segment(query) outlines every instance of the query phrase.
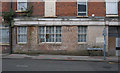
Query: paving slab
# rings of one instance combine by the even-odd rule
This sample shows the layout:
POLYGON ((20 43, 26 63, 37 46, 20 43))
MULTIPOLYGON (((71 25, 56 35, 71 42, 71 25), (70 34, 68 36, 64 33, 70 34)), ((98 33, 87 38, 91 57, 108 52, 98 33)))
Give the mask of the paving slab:
POLYGON ((117 62, 118 62, 119 58, 115 56, 106 57, 106 60, 104 60, 104 57, 102 56, 73 56, 59 55, 41 55, 33 56, 35 55, 31 56, 33 55, 19 54, 8 54, 10 55, 5 55, 1 57, 4 59, 21 59, 25 58, 36 59, 42 59, 46 60, 44 59, 49 60, 70 60, 74 61, 72 60, 76 61, 107 61, 114 62, 112 61, 117 62))

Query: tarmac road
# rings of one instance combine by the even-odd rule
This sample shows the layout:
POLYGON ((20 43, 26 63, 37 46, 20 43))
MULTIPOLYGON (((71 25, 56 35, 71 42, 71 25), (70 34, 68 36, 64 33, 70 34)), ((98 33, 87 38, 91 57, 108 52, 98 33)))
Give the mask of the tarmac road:
POLYGON ((82 61, 69 61, 53 60, 39 60, 31 59, 25 58, 27 59, 3 59, 2 62, 2 70, 5 71, 118 71, 118 64, 116 63, 100 62, 96 62, 82 61))

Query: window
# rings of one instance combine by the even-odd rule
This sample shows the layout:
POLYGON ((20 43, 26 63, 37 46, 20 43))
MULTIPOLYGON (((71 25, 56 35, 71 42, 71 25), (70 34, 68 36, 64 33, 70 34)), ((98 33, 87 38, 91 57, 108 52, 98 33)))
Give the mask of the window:
POLYGON ((27 43, 27 27, 18 27, 17 32, 17 39, 18 43, 27 43))
POLYGON ((27 0, 17 0, 17 10, 20 11, 25 11, 27 8, 27 0))
POLYGON ((86 42, 87 32, 87 27, 85 26, 78 26, 78 42, 86 42))
MULTIPOLYGON (((108 2, 107 0, 106 5, 106 14, 109 15, 117 15, 118 13, 118 2, 117 1, 115 2, 108 2)), ((115 0, 113 0, 113 1, 114 1, 115 0)))
POLYGON ((0 43, 9 43, 9 28, 0 28, 0 43))
POLYGON ((87 16, 87 2, 77 2, 78 10, 78 16, 87 16))
POLYGON ((61 26, 45 26, 47 27, 43 26, 40 26, 39 29, 39 42, 61 42, 61 26))

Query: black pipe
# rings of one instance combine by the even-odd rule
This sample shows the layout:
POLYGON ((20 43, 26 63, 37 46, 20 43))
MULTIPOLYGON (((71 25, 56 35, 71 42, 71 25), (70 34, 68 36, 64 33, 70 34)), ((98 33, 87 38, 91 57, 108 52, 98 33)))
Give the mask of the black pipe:
MULTIPOLYGON (((10 33, 9 31, 10 35, 10 54, 14 53, 12 51, 12 21, 10 21, 9 29, 10 33)), ((12 0, 11 0, 10 5, 10 10, 12 10, 12 0)))

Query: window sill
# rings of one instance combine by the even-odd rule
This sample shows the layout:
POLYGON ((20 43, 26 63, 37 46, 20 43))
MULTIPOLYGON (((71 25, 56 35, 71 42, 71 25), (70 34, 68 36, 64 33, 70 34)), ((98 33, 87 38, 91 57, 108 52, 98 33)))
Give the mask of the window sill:
POLYGON ((20 13, 25 13, 27 11, 17 11, 19 10, 15 11, 15 12, 20 13))
POLYGON ((118 15, 106 15, 106 17, 118 17, 118 15))
POLYGON ((57 16, 42 16, 45 18, 57 18, 57 16))
POLYGON ((18 45, 26 45, 28 43, 24 43, 20 42, 22 43, 18 43, 18 45))
POLYGON ((88 16, 75 16, 78 18, 88 18, 88 16))
POLYGON ((61 42, 42 42, 38 44, 58 44, 58 45, 63 43, 61 42))
POLYGON ((6 46, 11 44, 8 43, 0 43, 0 46, 4 46, 5 45, 6 46))
POLYGON ((78 42, 79 45, 83 44, 87 44, 87 42, 78 42))

